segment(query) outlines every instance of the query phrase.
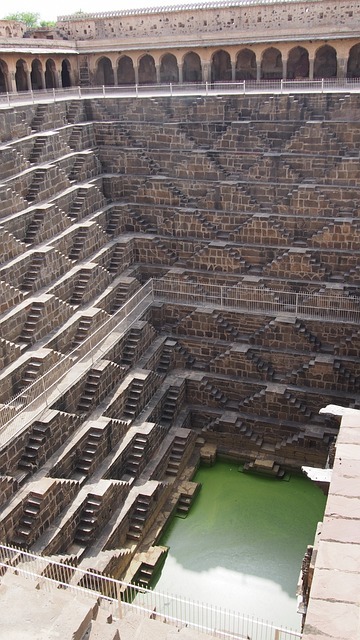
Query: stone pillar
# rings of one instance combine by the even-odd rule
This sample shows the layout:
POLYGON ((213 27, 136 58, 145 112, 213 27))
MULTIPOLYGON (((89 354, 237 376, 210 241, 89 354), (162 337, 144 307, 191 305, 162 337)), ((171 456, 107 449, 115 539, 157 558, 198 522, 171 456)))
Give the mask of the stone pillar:
POLYGON ((309 58, 309 79, 312 80, 314 79, 314 60, 313 58, 309 58))
POLYGON ((62 79, 61 70, 55 72, 55 76, 56 84, 57 88, 62 88, 62 79))
POLYGON ((183 82, 183 64, 179 64, 181 65, 178 65, 179 75, 179 83, 182 84, 183 82))
POLYGON ((337 61, 337 78, 344 78, 346 77, 347 69, 347 59, 345 58, 338 58, 337 61))
POLYGON ((256 63, 256 80, 259 81, 261 80, 261 62, 257 60, 256 63))
POLYGON ((46 88, 45 75, 43 68, 41 67, 40 71, 41 83, 41 88, 44 89, 46 88))
POLYGON ((208 63, 203 63, 202 66, 202 81, 205 82, 210 82, 211 80, 210 69, 211 71, 211 65, 208 63))
POLYGON ((114 86, 118 86, 118 82, 117 67, 112 66, 114 81, 114 86))
POLYGON ((160 84, 160 65, 158 64, 155 65, 156 71, 156 80, 157 84, 160 84))
POLYGON ((287 77, 287 59, 282 58, 282 69, 283 67, 282 73, 282 77, 285 81, 287 77))
POLYGON ((236 63, 233 61, 231 61, 231 81, 234 82, 235 82, 236 72, 236 63))
POLYGON ((138 66, 135 66, 134 69, 135 80, 135 84, 138 84, 139 82, 139 77, 138 66))
POLYGON ((30 70, 27 68, 26 67, 25 74, 26 72, 27 83, 27 87, 29 91, 32 89, 31 76, 30 70))
POLYGON ((8 88, 8 92, 11 93, 16 92, 16 86, 15 75, 15 71, 9 71, 8 76, 7 74, 8 88))

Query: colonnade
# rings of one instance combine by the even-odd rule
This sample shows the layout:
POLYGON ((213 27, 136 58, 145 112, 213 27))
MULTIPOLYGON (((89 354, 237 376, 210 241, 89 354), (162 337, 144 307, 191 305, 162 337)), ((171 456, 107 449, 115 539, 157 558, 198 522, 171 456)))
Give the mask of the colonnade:
POLYGON ((286 56, 276 47, 267 47, 258 56, 251 48, 244 48, 234 53, 224 49, 215 50, 208 61, 194 50, 179 56, 174 53, 161 53, 157 55, 148 53, 138 56, 128 53, 120 55, 112 54, 97 57, 90 69, 93 80, 92 84, 111 86, 116 85, 133 84, 205 82, 233 82, 245 80, 302 79, 360 77, 360 44, 353 46, 346 57, 339 57, 335 48, 327 44, 318 48, 313 55, 303 46, 292 47, 286 56))
POLYGON ((78 85, 103 85, 110 86, 159 83, 232 82, 247 80, 296 79, 341 78, 360 78, 360 42, 346 48, 328 44, 303 46, 288 43, 277 46, 254 45, 240 48, 232 46, 227 48, 215 49, 204 47, 187 51, 176 49, 166 52, 160 49, 151 52, 129 51, 120 53, 113 51, 100 55, 95 53, 64 56, 54 55, 48 57, 44 55, 22 55, 17 58, 15 53, 8 57, 3 53, 0 59, 0 92, 8 92, 67 87, 78 85))
POLYGON ((20 92, 25 91, 69 87, 77 83, 74 75, 71 63, 67 58, 57 59, 41 57, 30 57, 27 55, 16 60, 6 60, 5 56, 0 59, 0 92, 20 92))

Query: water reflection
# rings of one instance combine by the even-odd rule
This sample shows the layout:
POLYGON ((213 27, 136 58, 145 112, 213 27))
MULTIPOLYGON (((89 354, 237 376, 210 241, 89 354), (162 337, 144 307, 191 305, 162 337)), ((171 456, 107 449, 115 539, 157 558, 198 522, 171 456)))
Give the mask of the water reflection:
POLYGON ((246 614, 268 619, 277 624, 299 628, 300 617, 296 612, 296 586, 302 559, 307 545, 312 543, 318 521, 322 519, 326 498, 307 478, 292 476, 290 483, 239 473, 236 466, 218 462, 214 467, 201 469, 195 479, 203 485, 194 505, 185 521, 176 517, 159 543, 171 547, 156 588, 239 611, 246 614))

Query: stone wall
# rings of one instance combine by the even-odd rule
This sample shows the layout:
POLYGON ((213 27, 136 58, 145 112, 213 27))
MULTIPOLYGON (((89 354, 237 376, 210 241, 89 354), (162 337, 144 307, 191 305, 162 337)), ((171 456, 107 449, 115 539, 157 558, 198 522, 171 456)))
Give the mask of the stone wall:
POLYGON ((85 15, 77 19, 72 16, 62 16, 58 19, 57 28, 70 38, 80 40, 114 38, 134 39, 138 40, 156 36, 182 39, 200 32, 203 36, 219 34, 224 31, 235 39, 253 35, 254 30, 264 36, 281 31, 287 33, 296 31, 309 34, 313 29, 316 36, 322 31, 333 29, 334 24, 341 25, 342 31, 352 31, 359 6, 357 2, 347 2, 340 10, 336 2, 330 0, 325 7, 316 3, 292 2, 285 6, 281 3, 259 4, 255 2, 250 4, 232 3, 228 6, 212 6, 210 2, 204 7, 197 5, 193 7, 177 6, 149 11, 143 10, 133 10, 85 15))

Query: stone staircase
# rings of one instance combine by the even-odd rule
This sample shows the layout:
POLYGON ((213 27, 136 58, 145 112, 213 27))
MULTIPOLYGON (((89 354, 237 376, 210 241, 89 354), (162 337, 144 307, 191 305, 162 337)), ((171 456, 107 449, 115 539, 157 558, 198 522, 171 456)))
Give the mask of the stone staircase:
POLYGON ((74 199, 71 204, 69 212, 69 216, 72 221, 75 222, 81 217, 80 215, 84 206, 88 193, 88 189, 80 187, 77 191, 76 195, 74 199))
POLYGON ((44 104, 38 104, 36 108, 36 112, 34 117, 31 122, 31 130, 34 132, 40 131, 43 124, 48 107, 48 105, 44 104))
POLYGON ((181 461, 185 452, 187 443, 187 437, 175 436, 171 449, 168 462, 165 473, 165 475, 170 476, 177 476, 180 467, 181 461))
POLYGON ((35 283, 39 275, 41 269, 44 265, 44 260, 45 256, 40 253, 38 254, 34 254, 28 267, 20 286, 21 290, 28 291, 32 291, 35 283))
POLYGON ((160 419, 160 423, 169 427, 172 423, 179 408, 178 403, 181 390, 177 387, 171 386, 167 392, 165 398, 162 408, 160 419))
POLYGON ((125 404, 123 412, 123 418, 132 421, 136 417, 138 410, 139 401, 145 384, 144 380, 139 378, 134 378, 131 383, 129 387, 125 404))
POLYGON ((136 358, 141 339, 142 331, 136 327, 132 327, 126 337, 124 346, 122 350, 121 359, 121 365, 124 365, 130 367, 135 363, 136 358))
POLYGON ((38 467, 39 456, 42 448, 50 434, 50 425, 39 422, 35 422, 30 432, 28 440, 23 453, 18 463, 18 468, 28 472, 33 473, 38 467))
POLYGON ((148 514, 151 502, 151 496, 144 495, 140 494, 137 498, 134 509, 130 517, 129 527, 128 531, 126 535, 128 539, 138 541, 142 536, 143 531, 148 514))
POLYGON ((107 268, 111 274, 118 274, 122 267, 124 260, 124 255, 126 252, 126 247, 121 244, 116 244, 110 260, 110 262, 107 268))
POLYGON ((80 521, 75 533, 74 540, 77 543, 83 546, 88 546, 95 536, 101 503, 102 502, 100 497, 89 493, 85 505, 81 512, 80 521))
POLYGON ((37 197, 39 193, 44 182, 47 171, 47 169, 41 168, 35 170, 32 181, 28 190, 24 197, 27 202, 30 203, 34 201, 37 197))
POLYGON ((43 151, 48 138, 47 136, 37 136, 29 157, 29 162, 32 164, 37 164, 43 151))
POLYGON ((131 449, 126 461, 125 468, 125 474, 134 477, 138 477, 143 467, 146 462, 146 454, 149 448, 149 439, 145 434, 137 433, 132 441, 131 449))
POLYGON ((82 268, 78 273, 72 294, 68 302, 72 305, 80 305, 86 289, 90 278, 90 272, 82 268))
POLYGON ((41 317, 44 310, 44 305, 40 303, 34 302, 31 307, 18 339, 19 342, 24 342, 28 344, 31 344, 35 342, 34 334, 36 330, 39 321, 41 317))
POLYGON ((43 360, 39 358, 33 357, 26 367, 24 373, 23 373, 19 384, 16 392, 20 392, 27 387, 32 384, 41 373, 42 368, 43 364, 43 360))
POLYGON ((86 237, 87 239, 88 229, 85 227, 80 227, 77 231, 74 238, 72 246, 68 254, 68 259, 75 261, 79 260, 80 257, 85 245, 86 237))
POLYGON ((43 497, 41 494, 31 491, 24 503, 21 517, 13 538, 12 543, 24 547, 28 547, 31 543, 35 533, 36 527, 36 521, 40 513, 43 497))
POLYGON ((104 431, 95 427, 91 427, 87 437, 84 445, 79 456, 77 457, 75 467, 75 472, 87 476, 96 457, 96 453, 101 439, 104 434, 104 431))
POLYGON ((87 376, 84 388, 77 406, 77 411, 82 413, 86 413, 90 410, 93 403, 95 399, 95 395, 98 389, 100 383, 102 372, 92 368, 87 376))
POLYGON ((72 150, 77 151, 79 147, 81 141, 82 133, 82 129, 84 129, 80 126, 74 126, 72 129, 70 137, 68 141, 68 145, 72 150))
POLYGON ((177 344, 176 341, 171 340, 167 339, 164 344, 161 353, 159 360, 157 365, 156 372, 161 375, 165 375, 169 372, 174 356, 174 348, 177 344))
POLYGON ((70 173, 68 174, 68 178, 71 184, 79 180, 79 175, 82 169, 87 158, 86 154, 82 154, 77 156, 71 169, 70 173))
POLYGON ((34 214, 31 221, 28 225, 23 240, 27 244, 32 244, 35 242, 37 234, 44 222, 45 216, 45 210, 37 209, 34 214))
POLYGON ((121 227, 122 223, 122 213, 121 209, 117 207, 113 207, 110 211, 108 221, 106 227, 106 233, 112 236, 117 235, 121 227))
POLYGON ((321 350, 321 341, 313 334, 308 330, 306 326, 302 321, 297 319, 294 326, 296 331, 300 334, 304 336, 311 344, 313 346, 314 350, 321 350))
POLYGON ((243 472, 248 472, 257 474, 262 475, 275 477, 281 479, 285 476, 285 472, 277 462, 269 458, 259 458, 244 464, 243 468, 243 472))
POLYGON ((71 350, 76 349, 87 337, 91 328, 92 323, 92 319, 88 317, 84 316, 80 318, 75 335, 72 341, 71 350))

